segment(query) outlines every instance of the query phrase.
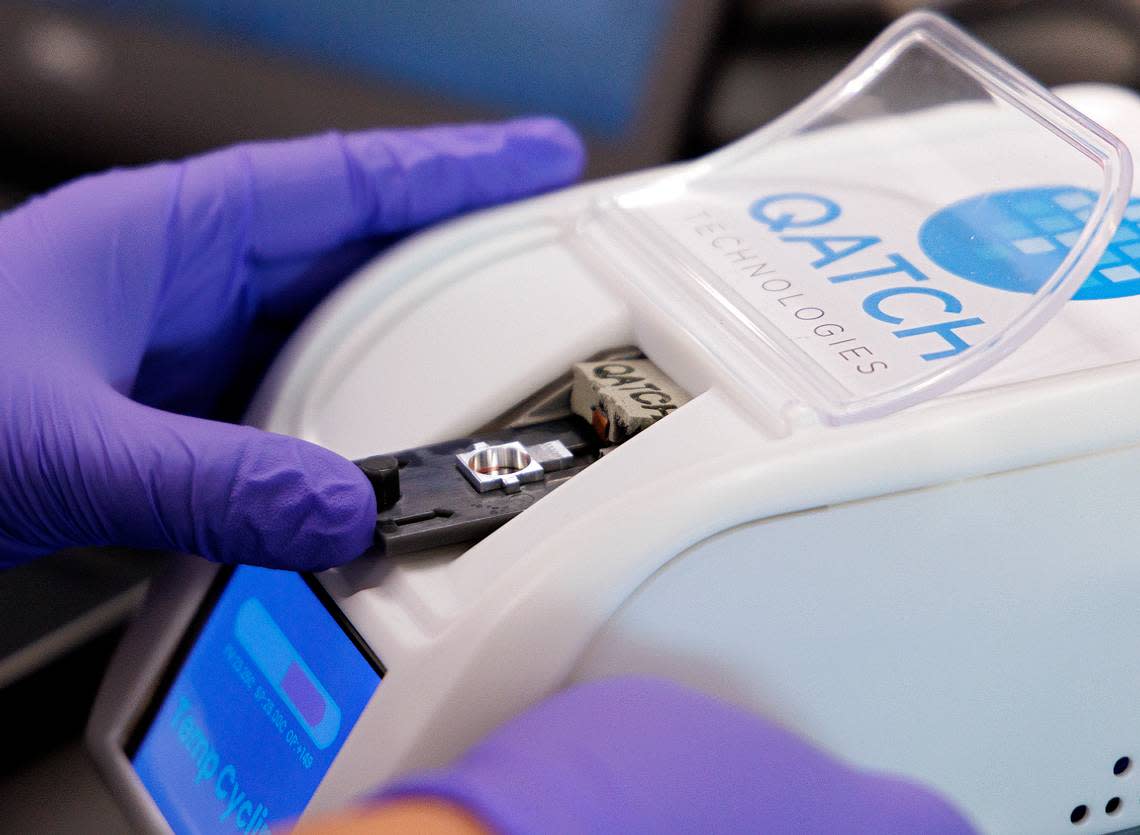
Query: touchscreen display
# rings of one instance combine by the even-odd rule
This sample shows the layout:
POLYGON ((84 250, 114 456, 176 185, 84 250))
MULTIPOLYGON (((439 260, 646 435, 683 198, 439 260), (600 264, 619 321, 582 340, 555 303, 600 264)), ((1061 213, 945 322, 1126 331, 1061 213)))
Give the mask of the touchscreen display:
POLYGON ((297 574, 250 567, 236 568, 210 608, 143 732, 132 757, 135 770, 175 832, 240 832, 249 835, 274 831, 301 814, 380 681, 384 668, 340 622, 343 618, 316 583, 297 574))

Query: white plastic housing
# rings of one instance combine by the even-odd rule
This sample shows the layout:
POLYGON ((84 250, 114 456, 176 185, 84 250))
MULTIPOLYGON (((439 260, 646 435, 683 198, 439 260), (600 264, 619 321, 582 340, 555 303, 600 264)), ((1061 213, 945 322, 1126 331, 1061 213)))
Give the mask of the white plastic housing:
MULTIPOLYGON (((755 709, 857 764, 901 772, 938 788, 987 832, 1068 833, 1074 805, 1093 810, 1083 832, 1108 832, 1140 824, 1140 781, 1111 773, 1118 756, 1140 757, 1140 562, 1130 550, 1140 534, 1140 339, 1127 325, 1140 321, 1140 297, 1070 304, 1044 332, 965 390, 874 421, 836 426, 808 423, 783 436, 745 409, 719 365, 670 320, 620 295, 562 245, 563 226, 544 218, 573 216, 602 194, 633 188, 636 179, 596 184, 463 219, 404 243, 353 278, 306 324, 262 390, 253 415, 266 428, 305 437, 352 458, 464 435, 596 351, 633 342, 696 398, 601 460, 477 545, 402 559, 365 558, 320 578, 389 671, 305 813, 335 809, 397 774, 447 761, 509 717, 570 682, 624 672, 663 674, 755 709), (1102 811, 1114 795, 1124 800, 1116 816, 1102 811)), ((88 740, 101 767, 138 823, 161 830, 163 823, 121 748, 207 588, 213 568, 187 558, 178 574, 155 586, 150 604, 122 646, 92 716, 88 740)), ((1117 89, 1087 88, 1070 92, 1071 102, 1135 145, 1140 142, 1140 99, 1117 89)))

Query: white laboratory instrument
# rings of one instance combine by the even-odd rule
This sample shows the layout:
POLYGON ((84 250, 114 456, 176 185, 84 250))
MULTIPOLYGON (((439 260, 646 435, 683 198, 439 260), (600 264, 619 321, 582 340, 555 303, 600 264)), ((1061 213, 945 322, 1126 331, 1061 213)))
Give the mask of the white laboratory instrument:
POLYGON ((117 654, 88 727, 89 746, 136 823, 155 830, 263 833, 279 820, 334 809, 400 773, 448 761, 510 716, 572 682, 623 673, 664 675, 769 716, 854 765, 904 774, 939 790, 987 833, 1119 832, 1140 825, 1140 654, 1131 640, 1140 628, 1140 314, 1140 200, 1131 199, 1128 144, 1140 149, 1140 99, 1124 90, 1094 86, 1061 90, 1066 106, 934 16, 905 17, 839 78, 783 120, 704 160, 576 188, 458 220, 407 241, 355 275, 300 330, 262 388, 250 419, 358 459, 460 439, 445 473, 461 473, 469 454, 514 441, 516 457, 482 473, 505 476, 551 457, 519 429, 522 402, 541 412, 575 363, 642 353, 692 398, 622 444, 589 450, 585 461, 484 487, 470 472, 456 478, 471 495, 525 503, 472 539, 442 534, 464 511, 445 506, 399 516, 402 502, 432 502, 408 479, 378 526, 378 552, 314 578, 250 568, 226 569, 187 557, 160 583, 117 654))

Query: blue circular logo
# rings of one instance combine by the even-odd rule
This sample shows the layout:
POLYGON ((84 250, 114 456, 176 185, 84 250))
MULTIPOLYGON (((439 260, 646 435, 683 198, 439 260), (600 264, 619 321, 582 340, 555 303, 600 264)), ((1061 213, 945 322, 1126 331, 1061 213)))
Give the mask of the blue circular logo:
MULTIPOLYGON (((924 223, 919 232, 919 244, 926 255, 940 267, 969 281, 1010 292, 1035 293, 1055 272, 1076 241, 1090 215, 1097 196, 1091 191, 1070 187, 1049 187, 1007 191, 966 199, 937 212, 924 223)), ((1131 200, 1117 232, 1090 275, 1072 298, 1079 300, 1118 298, 1140 294, 1140 199, 1131 200)))

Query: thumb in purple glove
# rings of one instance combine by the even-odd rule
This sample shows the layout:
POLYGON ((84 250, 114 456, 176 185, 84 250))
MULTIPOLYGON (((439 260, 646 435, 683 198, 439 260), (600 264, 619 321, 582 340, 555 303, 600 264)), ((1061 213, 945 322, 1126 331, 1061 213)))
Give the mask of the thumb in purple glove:
POLYGON ((384 799, 434 797, 469 810, 494 831, 514 835, 551 832, 650 833, 764 832, 832 835, 839 833, 966 835, 974 830, 951 806, 928 790, 892 776, 856 772, 786 731, 747 712, 664 680, 621 678, 587 683, 559 694, 500 728, 447 769, 406 778, 381 792, 384 799))
POLYGON ((12 565, 65 546, 109 544, 181 550, 224 562, 244 562, 298 569, 319 569, 352 559, 368 547, 375 519, 374 496, 359 470, 338 455, 295 439, 188 416, 207 414, 230 376, 256 318, 305 311, 341 277, 326 267, 364 240, 413 228, 473 208, 517 198, 567 183, 581 173, 582 144, 567 126, 550 119, 529 119, 500 124, 373 132, 240 146, 175 163, 109 173, 78 180, 0 217, 0 399, 3 439, 0 461, 0 565, 12 565))

